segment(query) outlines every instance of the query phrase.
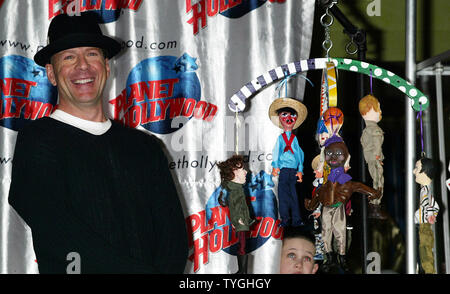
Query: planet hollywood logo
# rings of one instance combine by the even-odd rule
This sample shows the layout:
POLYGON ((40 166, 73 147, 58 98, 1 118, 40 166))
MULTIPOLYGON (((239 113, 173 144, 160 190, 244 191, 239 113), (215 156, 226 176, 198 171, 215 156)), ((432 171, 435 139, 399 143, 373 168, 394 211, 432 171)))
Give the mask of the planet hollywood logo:
MULTIPOLYGON (((226 201, 228 194, 226 190, 219 186, 213 193, 207 201, 205 210, 200 211, 191 215, 186 218, 189 240, 188 245, 192 252, 188 258, 193 264, 194 273, 198 271, 202 264, 207 264, 209 260, 209 254, 218 252, 221 250, 231 255, 237 255, 238 239, 235 229, 232 226, 229 217, 229 206, 223 207, 219 204, 218 199, 221 192, 223 193, 223 199, 226 201)), ((257 221, 250 227, 247 237, 245 252, 248 253, 252 252, 264 245, 270 238, 281 239, 283 230, 279 225, 277 202, 276 197, 273 191, 274 184, 272 181, 271 176, 264 171, 260 171, 258 174, 254 175, 247 174, 249 179, 244 186, 244 191, 250 203, 249 207, 252 215, 257 221)))
POLYGON ((196 72, 197 68, 196 59, 185 53, 179 58, 172 56, 159 56, 143 60, 131 70, 127 79, 126 88, 115 98, 109 101, 113 108, 113 118, 130 127, 135 128, 140 125, 149 131, 160 134, 167 134, 177 131, 189 120, 193 118, 208 122, 212 121, 216 114, 218 109, 216 105, 200 100, 201 92, 200 84, 196 72))
POLYGON ((202 0, 192 3, 196 0, 186 0, 186 14, 193 14, 187 22, 193 26, 193 34, 195 35, 199 33, 199 28, 204 29, 207 25, 207 18, 216 16, 218 14, 228 18, 239 18, 260 7, 268 1, 271 2, 283 3, 287 0, 202 0))
POLYGON ((60 14, 76 15, 78 16, 85 12, 92 11, 99 15, 99 23, 108 23, 116 21, 119 17, 122 10, 127 9, 135 11, 139 10, 143 0, 48 0, 48 18, 49 20, 60 14))
POLYGON ((0 125, 7 128, 18 132, 28 121, 33 120, 47 116, 52 113, 57 101, 57 92, 55 87, 47 80, 45 68, 39 66, 32 60, 22 56, 11 55, 0 58, 0 125))

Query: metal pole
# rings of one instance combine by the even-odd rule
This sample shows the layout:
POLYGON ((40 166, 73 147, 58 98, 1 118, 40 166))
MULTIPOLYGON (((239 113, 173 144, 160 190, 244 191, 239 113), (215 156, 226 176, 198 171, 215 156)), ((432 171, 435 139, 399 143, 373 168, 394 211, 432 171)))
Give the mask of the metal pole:
MULTIPOLYGON (((365 274, 367 273, 367 257, 369 244, 368 235, 367 207, 367 198, 362 196, 361 205, 361 216, 362 228, 361 232, 362 244, 363 245, 362 250, 362 273, 365 274)), ((362 31, 363 37, 364 42, 358 42, 358 60, 365 61, 366 59, 366 50, 365 33, 366 32, 362 31)), ((360 145, 360 162, 361 181, 365 183, 367 180, 366 166, 362 150, 362 146, 360 145)), ((360 73, 357 77, 357 88, 358 94, 360 99, 366 95, 364 85, 364 75, 360 73)), ((360 116, 360 130, 359 134, 361 135, 366 123, 364 121, 360 116)))
POLYGON ((450 230, 448 208, 448 203, 446 183, 446 163, 445 140, 444 127, 443 106, 442 83, 442 74, 443 68, 441 62, 437 62, 435 70, 436 80, 436 102, 437 114, 438 132, 439 156, 440 162, 444 164, 444 168, 441 172, 440 176, 441 192, 441 198, 443 209, 443 226, 444 244, 445 260, 446 274, 450 273, 450 239, 449 234, 450 230))
MULTIPOLYGON (((415 114, 413 109, 410 104, 410 100, 406 98, 405 107, 406 122, 405 147, 405 182, 406 222, 406 270, 408 274, 412 274, 416 273, 416 233, 414 221, 414 217, 416 197, 416 184, 412 172, 415 165, 416 144, 415 139, 415 114)), ((405 40, 406 44, 406 65, 405 69, 406 75, 406 79, 413 84, 415 83, 416 61, 416 10, 416 0, 406 0, 406 36, 405 40)))

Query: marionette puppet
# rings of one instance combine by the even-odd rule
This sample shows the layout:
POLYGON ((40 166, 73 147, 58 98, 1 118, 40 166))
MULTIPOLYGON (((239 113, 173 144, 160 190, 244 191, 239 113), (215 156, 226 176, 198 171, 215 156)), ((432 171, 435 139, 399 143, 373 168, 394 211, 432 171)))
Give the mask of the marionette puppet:
POLYGON ((317 171, 316 179, 317 178, 322 178, 322 181, 326 181, 328 175, 330 170, 324 159, 324 151, 325 147, 324 145, 326 141, 330 136, 330 133, 329 133, 322 116, 321 116, 319 120, 318 120, 316 132, 316 140, 320 149, 320 153, 318 158, 317 167, 313 168, 315 172, 315 175, 317 171))
POLYGON ((243 187, 246 181, 247 172, 244 168, 244 161, 243 156, 235 155, 225 161, 217 163, 217 165, 220 171, 222 186, 228 191, 227 203, 222 199, 223 193, 221 192, 218 200, 221 206, 227 206, 228 203, 231 223, 238 235, 238 239, 239 241, 237 258, 239 268, 237 274, 246 274, 247 270, 248 256, 245 251, 246 241, 246 232, 250 231, 250 227, 255 220, 250 217, 250 213, 243 187))
POLYGON ((382 146, 384 139, 384 133, 378 124, 382 117, 382 113, 378 99, 370 94, 362 98, 359 103, 359 110, 361 115, 365 122, 366 126, 362 132, 360 140, 362 147, 365 160, 368 166, 368 169, 373 182, 373 188, 381 191, 381 198, 370 200, 369 204, 372 214, 380 215, 380 205, 383 194, 384 185, 383 164, 384 156, 382 152, 382 146))
POLYGON ((436 221, 439 210, 439 206, 431 193, 430 186, 433 178, 434 170, 434 165, 431 159, 423 157, 416 162, 413 172, 415 176, 415 181, 421 185, 419 208, 415 213, 415 222, 419 227, 419 252, 421 264, 423 269, 426 274, 435 274, 436 272, 434 265, 433 246, 434 248, 434 234, 432 230, 432 226, 436 221))
POLYGON ((337 260, 339 265, 344 272, 348 273, 349 271, 346 260, 346 220, 345 205, 350 199, 354 192, 360 193, 366 195, 371 199, 380 197, 380 192, 359 182, 351 181, 352 177, 346 173, 344 166, 349 155, 347 147, 341 137, 334 135, 325 142, 325 159, 331 170, 327 182, 318 188, 311 199, 305 199, 305 208, 311 211, 316 209, 320 203, 323 205, 322 210, 322 239, 324 243, 325 255, 325 261, 323 265, 323 269, 326 273, 335 265, 333 247, 333 236, 337 243, 337 260))
MULTIPOLYGON (((321 164, 319 167, 319 171, 322 172, 327 171, 323 169, 326 168, 326 163, 323 152, 324 148, 324 141, 322 144, 322 141, 326 140, 334 135, 340 137, 341 137, 340 132, 342 126, 344 121, 344 115, 340 109, 336 107, 329 107, 324 113, 322 117, 323 123, 327 131, 325 135, 325 133, 322 126, 321 129, 321 136, 319 137, 320 141, 321 153, 321 159, 320 157, 321 164)), ((345 170, 348 171, 350 168, 350 153, 344 165, 345 170)), ((326 173, 324 178, 326 182, 326 173)), ((320 119, 319 122, 320 125, 320 119)))
POLYGON ((269 116, 272 122, 278 127, 283 129, 283 133, 279 136, 273 149, 272 176, 276 177, 279 176, 278 189, 279 211, 281 222, 280 226, 300 226, 304 225, 300 210, 296 187, 296 182, 302 182, 304 155, 303 151, 300 147, 297 138, 292 131, 300 126, 306 118, 307 114, 306 106, 298 100, 291 98, 278 98, 272 102, 269 108, 269 116))
MULTIPOLYGON (((322 205, 323 204, 319 203, 318 207, 313 211, 311 215, 314 219, 314 229, 315 241, 316 253, 314 257, 315 260, 323 260, 323 254, 324 244, 322 238, 321 230, 320 225, 320 217, 322 209, 322 205)), ((324 179, 318 170, 320 162, 320 153, 312 161, 311 166, 314 172, 315 178, 313 182, 313 189, 312 196, 314 196, 316 191, 323 183, 324 179)))

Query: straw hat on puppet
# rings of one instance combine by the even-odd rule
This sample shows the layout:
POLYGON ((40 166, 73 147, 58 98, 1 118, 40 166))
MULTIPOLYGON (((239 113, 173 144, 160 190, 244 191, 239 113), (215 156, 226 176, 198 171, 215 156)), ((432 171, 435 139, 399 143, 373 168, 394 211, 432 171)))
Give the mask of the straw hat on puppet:
POLYGON ((307 117, 307 109, 305 105, 298 100, 293 98, 285 97, 283 98, 278 98, 272 102, 269 108, 269 116, 271 120, 277 127, 282 128, 277 111, 280 109, 287 107, 294 109, 297 113, 297 119, 294 125, 293 130, 299 127, 307 117))

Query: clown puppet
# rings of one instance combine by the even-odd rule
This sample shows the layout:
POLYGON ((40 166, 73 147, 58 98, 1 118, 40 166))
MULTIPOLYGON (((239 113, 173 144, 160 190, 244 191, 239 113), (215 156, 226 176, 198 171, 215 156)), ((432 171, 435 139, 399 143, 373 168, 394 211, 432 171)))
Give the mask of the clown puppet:
POLYGON ((278 137, 272 152, 273 157, 272 166, 272 176, 276 177, 279 176, 278 191, 279 211, 281 222, 280 226, 300 226, 304 225, 300 210, 296 187, 296 182, 302 182, 303 172, 304 153, 300 147, 297 138, 292 131, 300 126, 306 118, 307 114, 306 106, 298 100, 291 98, 278 98, 272 102, 269 108, 269 116, 271 120, 275 125, 283 130, 282 134, 278 137))
MULTIPOLYGON (((340 131, 344 121, 344 115, 340 109, 336 107, 329 107, 323 114, 322 119, 325 127, 327 131, 325 135, 325 133, 322 126, 321 129, 321 136, 319 137, 321 146, 321 155, 320 159, 321 165, 320 163, 318 171, 324 173, 324 167, 326 167, 326 164, 323 152, 324 151, 324 147, 325 142, 322 143, 321 141, 326 140, 332 136, 336 136, 340 137, 340 131)), ((345 171, 347 171, 350 169, 350 153, 344 165, 345 171)), ((327 175, 322 175, 326 181, 327 175)))

